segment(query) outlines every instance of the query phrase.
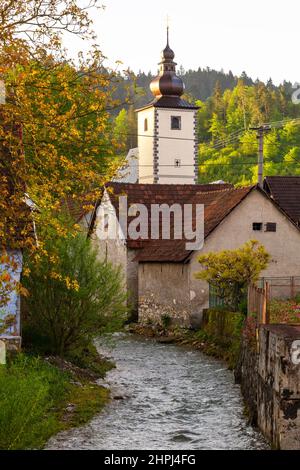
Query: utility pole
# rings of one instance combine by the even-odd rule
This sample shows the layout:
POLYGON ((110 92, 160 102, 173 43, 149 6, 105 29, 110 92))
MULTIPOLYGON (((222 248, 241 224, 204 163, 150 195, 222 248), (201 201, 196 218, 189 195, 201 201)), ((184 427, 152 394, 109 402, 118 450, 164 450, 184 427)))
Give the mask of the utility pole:
POLYGON ((264 158, 264 135, 269 132, 270 132, 272 126, 268 125, 260 125, 262 126, 255 127, 251 127, 250 130, 254 130, 257 131, 257 138, 259 143, 258 156, 258 184, 262 189, 263 185, 263 180, 264 158))

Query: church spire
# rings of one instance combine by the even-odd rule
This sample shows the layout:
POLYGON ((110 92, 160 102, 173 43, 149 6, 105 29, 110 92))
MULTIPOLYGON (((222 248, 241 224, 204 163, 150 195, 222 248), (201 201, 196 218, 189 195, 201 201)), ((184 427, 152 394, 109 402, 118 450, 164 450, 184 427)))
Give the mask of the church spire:
POLYGON ((169 25, 167 25, 167 44, 161 54, 161 61, 159 64, 160 68, 159 75, 151 81, 150 87, 151 91, 156 98, 163 96, 182 96, 184 89, 184 85, 182 79, 176 75, 176 65, 177 65, 174 61, 175 55, 169 44, 169 25))

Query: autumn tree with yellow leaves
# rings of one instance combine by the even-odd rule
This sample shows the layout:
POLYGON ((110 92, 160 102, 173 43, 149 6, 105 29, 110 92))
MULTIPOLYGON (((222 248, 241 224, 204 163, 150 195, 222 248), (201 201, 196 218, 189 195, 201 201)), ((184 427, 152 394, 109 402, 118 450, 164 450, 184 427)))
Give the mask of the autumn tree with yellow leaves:
POLYGON ((77 0, 0 0, 0 79, 5 86, 5 102, 0 105, 0 248, 3 253, 8 248, 16 250, 25 248, 38 263, 42 256, 54 256, 44 247, 47 236, 67 236, 71 230, 60 216, 64 201, 70 198, 91 208, 104 183, 112 178, 120 164, 116 155, 120 154, 120 143, 114 138, 109 112, 119 104, 112 97, 117 78, 115 71, 105 69, 103 63, 104 58, 97 45, 92 45, 88 54, 78 53, 77 59, 71 60, 63 47, 63 38, 65 34, 75 35, 90 41, 95 40, 90 11, 94 8, 101 8, 96 0, 87 1, 85 6, 77 0), (37 209, 34 213, 39 242, 37 247, 29 207, 25 203, 25 194, 29 195, 37 209))

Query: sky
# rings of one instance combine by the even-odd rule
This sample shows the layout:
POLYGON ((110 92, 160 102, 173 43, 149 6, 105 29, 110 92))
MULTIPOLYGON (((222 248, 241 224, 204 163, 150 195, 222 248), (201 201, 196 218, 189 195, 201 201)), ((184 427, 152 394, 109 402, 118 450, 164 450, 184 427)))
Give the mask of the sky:
MULTIPOLYGON (((259 78, 265 81, 271 77, 275 85, 286 79, 293 83, 300 82, 299 52, 300 34, 300 0, 150 0, 102 0, 105 6, 104 10, 92 12, 94 25, 102 51, 108 59, 107 64, 111 66, 118 60, 123 63, 119 68, 156 72, 160 54, 166 43, 166 17, 170 17, 170 45, 175 53, 175 61, 186 69, 193 69, 209 67, 218 70, 231 71, 238 76, 244 71, 254 79, 259 78)), ((67 46, 72 55, 78 48, 86 51, 89 46, 78 39, 68 38, 67 46)))

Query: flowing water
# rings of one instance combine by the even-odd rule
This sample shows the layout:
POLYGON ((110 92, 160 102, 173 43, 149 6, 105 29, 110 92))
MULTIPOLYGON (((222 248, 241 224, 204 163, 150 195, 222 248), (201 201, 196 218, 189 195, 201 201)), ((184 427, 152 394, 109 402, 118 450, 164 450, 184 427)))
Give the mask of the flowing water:
POLYGON ((99 350, 115 360, 117 367, 108 374, 106 379, 112 391, 112 396, 124 399, 113 399, 103 412, 97 416, 86 426, 61 433, 50 440, 47 449, 108 449, 123 450, 143 449, 147 450, 160 449, 190 450, 203 449, 264 449, 268 448, 262 436, 248 425, 243 415, 243 404, 239 387, 235 385, 232 372, 228 371, 225 364, 196 351, 174 345, 159 344, 151 340, 142 339, 129 335, 117 334, 111 340, 99 343, 99 350))

